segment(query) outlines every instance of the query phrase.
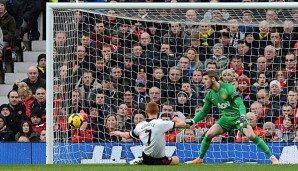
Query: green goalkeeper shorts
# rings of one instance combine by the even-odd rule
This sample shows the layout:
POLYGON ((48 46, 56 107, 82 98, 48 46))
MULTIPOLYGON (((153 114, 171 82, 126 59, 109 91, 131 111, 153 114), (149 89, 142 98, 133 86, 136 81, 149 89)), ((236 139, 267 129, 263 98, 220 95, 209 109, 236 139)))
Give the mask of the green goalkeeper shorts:
MULTIPOLYGON (((222 117, 215 123, 221 126, 225 132, 229 132, 230 130, 235 129, 235 128, 243 133, 243 129, 241 125, 240 127, 240 117, 222 117)), ((250 125, 250 123, 246 120, 248 125, 250 125)))

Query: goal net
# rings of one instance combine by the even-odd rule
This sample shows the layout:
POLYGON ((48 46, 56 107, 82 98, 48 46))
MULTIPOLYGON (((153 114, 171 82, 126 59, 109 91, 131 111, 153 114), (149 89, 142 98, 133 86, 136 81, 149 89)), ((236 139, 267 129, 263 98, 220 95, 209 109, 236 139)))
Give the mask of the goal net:
MULTIPOLYGON (((160 118, 167 119, 177 116, 185 120, 193 118, 202 108, 206 92, 202 82, 202 73, 209 70, 217 70, 220 76, 220 81, 232 84, 243 100, 248 112, 254 112, 247 115, 256 134, 265 140, 272 152, 285 163, 291 163, 297 153, 297 146, 291 146, 295 136, 295 119, 297 115, 297 103, 290 99, 289 94, 297 95, 296 75, 297 53, 297 30, 298 12, 294 8, 298 4, 284 5, 288 3, 238 3, 224 4, 172 3, 104 4, 100 3, 64 4, 48 4, 48 56, 52 56, 54 60, 47 60, 47 102, 47 163, 126 163, 142 154, 142 143, 137 139, 126 139, 110 136, 109 132, 116 130, 129 131, 138 123, 146 119, 145 104, 153 100, 160 105, 160 118), (67 122, 68 117, 74 113, 82 113, 86 122, 79 128, 71 128, 67 122), (282 123, 289 117, 289 126, 282 123)), ((212 143, 204 159, 208 162, 244 162, 269 163, 268 157, 256 147, 254 143, 235 129, 212 139, 212 143)), ((166 156, 179 155, 181 163, 198 157, 200 145, 206 132, 221 116, 219 109, 214 106, 204 120, 195 125, 192 129, 183 130, 175 129, 166 134, 167 147, 166 156)), ((225 108, 227 104, 223 103, 218 107, 225 108)), ((223 100, 227 96, 222 94, 223 100)))

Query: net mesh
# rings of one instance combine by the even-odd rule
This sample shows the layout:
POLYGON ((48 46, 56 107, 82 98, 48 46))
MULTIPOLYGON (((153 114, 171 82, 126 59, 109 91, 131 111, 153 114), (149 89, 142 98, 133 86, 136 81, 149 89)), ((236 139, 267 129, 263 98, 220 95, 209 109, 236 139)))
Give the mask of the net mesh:
MULTIPOLYGON (((141 154, 141 143, 134 139, 123 139, 109 136, 109 132, 114 130, 129 131, 139 122, 146 118, 145 109, 145 104, 150 101, 154 101, 158 103, 162 112, 178 116, 183 119, 190 119, 202 108, 206 91, 202 83, 202 72, 212 69, 212 65, 216 64, 222 82, 228 82, 234 85, 242 96, 247 109, 257 114, 256 122, 259 128, 254 131, 262 138, 266 137, 262 130, 263 124, 268 121, 275 122, 282 133, 276 137, 268 138, 268 142, 293 141, 294 128, 287 140, 282 140, 283 128, 281 124, 283 117, 281 107, 288 102, 287 97, 290 90, 296 87, 296 71, 289 73, 290 67, 285 57, 290 50, 296 55, 293 48, 297 40, 296 30, 298 15, 297 11, 285 10, 212 10, 148 10, 144 9, 134 10, 77 10, 54 10, 54 134, 54 163, 124 163, 141 154), (271 90, 269 84, 276 79, 280 82, 281 94, 285 99, 269 99, 271 107, 259 100, 256 94, 261 89, 271 90), (86 113, 85 119, 89 122, 79 129, 71 128, 67 123, 68 117, 74 113, 86 113), (275 60, 270 60, 270 50, 276 50, 275 60), (274 74, 278 73, 285 74, 286 80, 274 74), (272 63, 264 67, 263 58, 272 63), (249 109, 253 103, 256 109, 249 109), (263 115, 269 111, 271 115, 263 115)), ((212 139, 214 143, 209 150, 206 157, 211 162, 245 161, 249 162, 263 155, 254 144, 240 142, 246 141, 235 129, 212 139)), ((219 110, 213 106, 208 116, 191 130, 173 130, 166 135, 167 142, 172 142, 166 151, 167 155, 172 155, 174 151, 184 161, 192 159, 198 156, 199 148, 192 146, 189 142, 200 143, 207 130, 211 127, 220 116, 219 110)), ((166 119, 168 115, 161 115, 166 119)))

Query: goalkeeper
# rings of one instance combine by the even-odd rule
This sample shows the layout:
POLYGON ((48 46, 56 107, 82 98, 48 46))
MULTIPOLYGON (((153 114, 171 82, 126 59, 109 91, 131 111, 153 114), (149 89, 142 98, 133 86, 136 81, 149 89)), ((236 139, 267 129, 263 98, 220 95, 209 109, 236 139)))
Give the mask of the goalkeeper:
POLYGON ((219 83, 219 77, 215 71, 208 71, 203 74, 203 81, 206 89, 210 89, 205 98, 205 103, 202 110, 189 122, 186 123, 190 126, 200 121, 208 114, 210 109, 213 104, 219 108, 221 112, 222 116, 207 132, 201 144, 199 157, 194 160, 185 163, 190 163, 199 164, 203 163, 203 159, 211 143, 211 139, 216 136, 235 128, 239 130, 243 133, 260 148, 263 152, 267 154, 273 164, 278 164, 278 160, 276 158, 271 152, 269 148, 261 138, 255 135, 251 126, 248 122, 246 118, 246 109, 241 98, 238 95, 232 85, 225 83, 219 83))

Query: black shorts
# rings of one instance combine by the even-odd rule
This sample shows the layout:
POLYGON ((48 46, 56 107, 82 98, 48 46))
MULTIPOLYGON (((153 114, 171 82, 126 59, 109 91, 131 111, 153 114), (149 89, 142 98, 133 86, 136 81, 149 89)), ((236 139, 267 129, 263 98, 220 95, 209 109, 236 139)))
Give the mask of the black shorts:
POLYGON ((142 153, 143 161, 142 163, 148 165, 169 165, 171 163, 172 159, 172 157, 166 157, 166 156, 162 158, 154 158, 147 155, 144 152, 142 153))

